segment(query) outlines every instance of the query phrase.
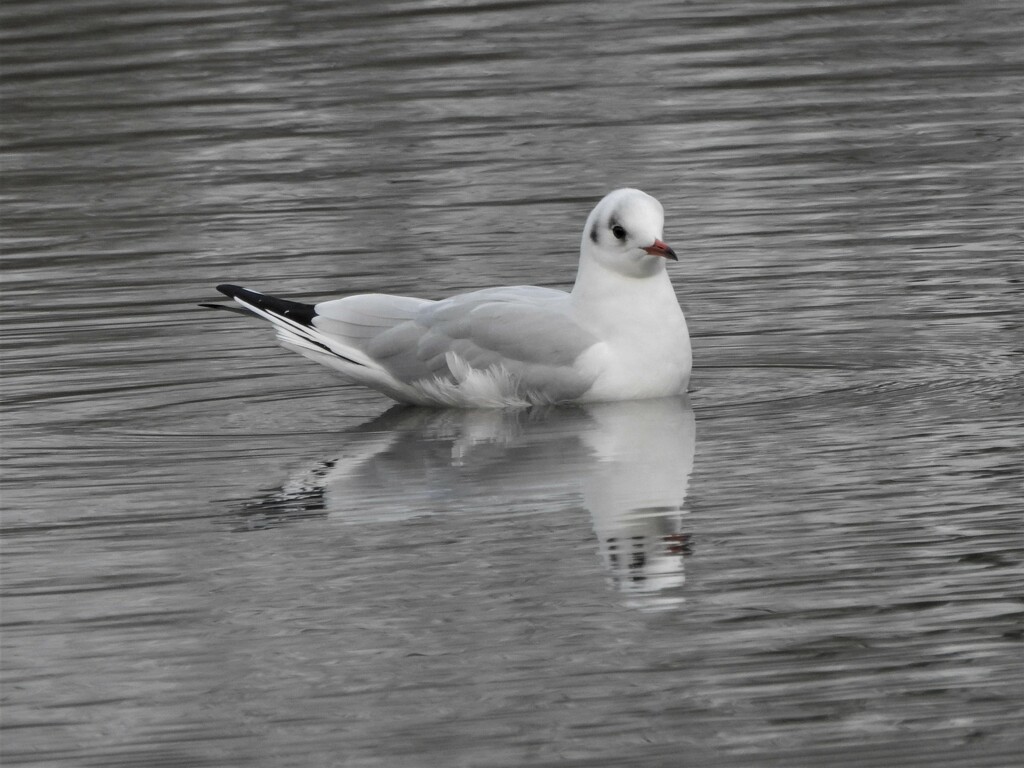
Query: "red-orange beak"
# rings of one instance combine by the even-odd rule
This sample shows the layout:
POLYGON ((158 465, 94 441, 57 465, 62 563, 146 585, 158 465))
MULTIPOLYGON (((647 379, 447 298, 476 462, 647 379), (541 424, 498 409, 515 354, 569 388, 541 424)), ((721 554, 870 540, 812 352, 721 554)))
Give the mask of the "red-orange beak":
POLYGON ((660 256, 671 260, 678 261, 678 258, 674 250, 668 245, 660 239, 655 239, 654 243, 650 246, 643 248, 646 252, 652 255, 660 256))

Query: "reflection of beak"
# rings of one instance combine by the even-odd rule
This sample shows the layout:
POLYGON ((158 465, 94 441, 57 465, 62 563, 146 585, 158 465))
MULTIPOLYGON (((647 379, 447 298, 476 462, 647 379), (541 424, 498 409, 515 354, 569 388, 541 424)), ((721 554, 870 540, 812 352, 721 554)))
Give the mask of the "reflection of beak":
POLYGON ((673 249, 660 239, 655 239, 654 243, 650 246, 643 248, 648 254, 659 256, 676 261, 678 261, 678 257, 673 249))

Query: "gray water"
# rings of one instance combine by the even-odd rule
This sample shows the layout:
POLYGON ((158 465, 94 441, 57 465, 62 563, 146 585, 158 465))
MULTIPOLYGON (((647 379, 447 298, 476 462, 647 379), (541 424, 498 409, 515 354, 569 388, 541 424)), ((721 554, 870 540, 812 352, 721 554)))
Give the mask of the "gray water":
POLYGON ((1022 747, 1021 291, 1023 14, 1018 1, 536 2, 8 2, 3 3, 3 504, 2 765, 7 766, 929 766, 1019 766, 1022 747), (571 285, 582 222, 597 198, 620 185, 640 186, 666 206, 666 239, 682 256, 671 272, 693 334, 695 366, 690 399, 502 412, 403 410, 281 349, 261 324, 195 307, 225 280, 308 301, 373 290, 436 297, 495 284, 571 285))

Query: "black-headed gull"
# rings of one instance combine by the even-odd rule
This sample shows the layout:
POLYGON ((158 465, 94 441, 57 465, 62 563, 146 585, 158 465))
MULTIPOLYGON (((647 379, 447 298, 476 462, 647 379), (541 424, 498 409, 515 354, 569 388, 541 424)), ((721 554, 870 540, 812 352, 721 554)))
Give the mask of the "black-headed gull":
POLYGON ((578 273, 571 292, 530 286, 490 288, 435 301, 404 296, 366 293, 311 305, 272 297, 233 285, 216 286, 247 311, 272 322, 281 345, 330 368, 350 380, 369 386, 400 402, 423 405, 467 407, 497 407, 568 402, 592 402, 657 398, 686 392, 692 356, 687 326, 664 265, 678 257, 662 239, 664 215, 660 202, 640 190, 625 188, 608 193, 589 215, 583 232, 578 273))

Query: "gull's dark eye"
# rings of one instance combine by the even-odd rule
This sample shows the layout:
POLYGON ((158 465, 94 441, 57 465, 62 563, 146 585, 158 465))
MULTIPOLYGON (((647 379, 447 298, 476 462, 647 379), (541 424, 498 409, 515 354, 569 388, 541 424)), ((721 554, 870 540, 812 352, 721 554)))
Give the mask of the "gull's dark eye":
POLYGON ((616 224, 611 227, 612 234, 620 241, 625 239, 626 235, 626 230, 620 225, 616 224))

